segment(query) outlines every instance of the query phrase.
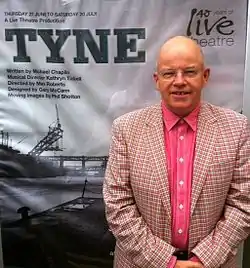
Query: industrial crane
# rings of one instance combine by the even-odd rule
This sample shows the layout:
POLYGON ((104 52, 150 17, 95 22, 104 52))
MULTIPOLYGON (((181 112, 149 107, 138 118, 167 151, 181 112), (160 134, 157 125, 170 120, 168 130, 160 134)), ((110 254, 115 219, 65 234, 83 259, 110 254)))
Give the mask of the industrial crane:
POLYGON ((62 149, 60 149, 60 147, 57 142, 61 139, 63 138, 63 131, 61 127, 61 123, 60 122, 58 109, 57 105, 55 105, 56 111, 56 123, 49 126, 49 130, 46 136, 39 141, 36 145, 28 154, 34 156, 39 156, 45 151, 62 151, 62 149), (52 146, 55 144, 56 144, 56 146, 52 146))

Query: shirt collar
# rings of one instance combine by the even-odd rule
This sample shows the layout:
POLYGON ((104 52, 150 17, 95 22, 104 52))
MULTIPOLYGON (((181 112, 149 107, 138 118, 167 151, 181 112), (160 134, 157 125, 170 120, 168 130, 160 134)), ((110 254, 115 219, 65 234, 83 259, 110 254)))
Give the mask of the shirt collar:
POLYGON ((195 132, 197 128, 198 116, 200 109, 200 102, 197 106, 191 113, 186 116, 187 117, 182 118, 178 116, 169 110, 166 106, 163 101, 161 103, 163 118, 165 125, 165 126, 169 132, 179 121, 183 119, 191 128, 195 132))

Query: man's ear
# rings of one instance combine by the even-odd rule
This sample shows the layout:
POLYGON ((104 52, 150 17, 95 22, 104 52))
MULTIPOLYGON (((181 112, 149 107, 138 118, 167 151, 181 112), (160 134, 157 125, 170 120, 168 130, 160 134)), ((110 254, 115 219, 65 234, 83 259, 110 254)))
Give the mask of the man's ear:
POLYGON ((157 72, 154 72, 153 76, 156 86, 157 91, 159 88, 159 77, 157 72))
POLYGON ((210 75, 210 69, 208 68, 206 68, 203 73, 203 77, 205 84, 208 82, 210 75))

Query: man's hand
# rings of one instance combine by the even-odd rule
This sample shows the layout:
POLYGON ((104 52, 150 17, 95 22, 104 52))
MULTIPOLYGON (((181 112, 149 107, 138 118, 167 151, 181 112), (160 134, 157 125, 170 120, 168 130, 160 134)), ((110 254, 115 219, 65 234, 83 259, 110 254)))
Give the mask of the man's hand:
POLYGON ((174 268, 204 268, 204 267, 201 263, 189 261, 177 261, 174 268))

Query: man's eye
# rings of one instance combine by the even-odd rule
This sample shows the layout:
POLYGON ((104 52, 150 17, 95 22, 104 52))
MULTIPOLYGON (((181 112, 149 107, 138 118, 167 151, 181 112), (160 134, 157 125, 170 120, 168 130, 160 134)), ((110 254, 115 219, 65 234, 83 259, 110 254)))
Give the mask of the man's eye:
POLYGON ((196 74, 196 71, 194 70, 188 70, 184 71, 184 74, 190 76, 192 76, 196 74))
POLYGON ((175 72, 166 72, 162 75, 165 77, 173 77, 175 74, 175 72))

